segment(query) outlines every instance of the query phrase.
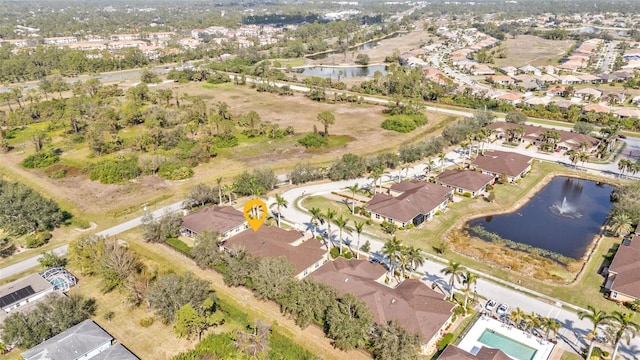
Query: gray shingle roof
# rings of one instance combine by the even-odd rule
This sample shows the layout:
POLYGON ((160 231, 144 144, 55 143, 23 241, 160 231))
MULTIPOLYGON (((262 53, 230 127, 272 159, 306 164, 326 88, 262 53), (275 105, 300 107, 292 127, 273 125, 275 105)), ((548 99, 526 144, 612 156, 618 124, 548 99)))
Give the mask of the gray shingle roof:
POLYGON ((84 355, 102 346, 106 343, 110 343, 114 338, 91 320, 86 320, 55 336, 34 347, 23 352, 22 355, 25 360, 72 360, 80 358, 84 355))

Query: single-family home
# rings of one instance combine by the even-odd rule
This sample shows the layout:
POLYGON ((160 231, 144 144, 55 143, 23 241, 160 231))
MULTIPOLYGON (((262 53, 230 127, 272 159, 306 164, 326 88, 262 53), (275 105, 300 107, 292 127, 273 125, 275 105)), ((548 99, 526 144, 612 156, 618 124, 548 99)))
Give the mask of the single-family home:
POLYGON ((626 94, 617 92, 612 92, 605 95, 604 98, 607 101, 611 104, 623 104, 626 99, 626 94))
POLYGON ((516 67, 511 66, 508 66, 500 68, 500 71, 507 75, 508 76, 512 76, 517 74, 518 70, 516 67))
POLYGON ((601 104, 588 104, 583 107, 583 112, 588 112, 592 111, 596 113, 609 113, 610 111, 609 107, 606 106, 601 104))
POLYGON ((23 360, 38 360, 49 359, 64 360, 89 359, 100 360, 104 359, 131 360, 138 360, 139 358, 120 344, 114 344, 114 338, 93 321, 88 319, 27 350, 22 353, 23 360))
POLYGON ((609 291, 609 298, 615 301, 622 302, 632 302, 640 298, 640 236, 636 235, 629 239, 625 239, 619 247, 610 266, 609 266, 604 288, 609 291))
POLYGON ((449 169, 438 175, 436 180, 442 185, 454 189, 456 193, 460 194, 469 193, 473 198, 486 190, 487 186, 493 184, 495 180, 494 176, 475 171, 455 169, 449 169))
POLYGON ((435 291, 418 279, 409 279, 402 281, 397 287, 392 288, 385 284, 386 269, 378 264, 373 264, 366 260, 347 259, 340 257, 335 260, 326 263, 311 275, 313 279, 336 289, 341 297, 348 292, 365 302, 373 314, 375 323, 382 324, 393 321, 412 332, 418 334, 423 338, 423 349, 433 346, 447 327, 451 324, 453 304, 444 300, 443 294, 435 291))
POLYGON ((515 105, 522 101, 523 96, 522 94, 514 93, 506 93, 496 97, 497 100, 504 101, 515 105))
MULTIPOLYGON (((542 134, 550 129, 544 127, 522 124, 509 123, 497 121, 486 126, 489 129, 493 130, 492 137, 497 139, 508 138, 510 129, 521 129, 522 131, 519 136, 520 141, 529 143, 534 146, 538 146, 541 140, 542 134)), ((583 150, 589 153, 595 151, 599 143, 598 139, 591 136, 569 131, 555 129, 561 135, 556 144, 556 148, 563 150, 583 150)))
POLYGON ((509 76, 505 75, 495 75, 487 77, 488 81, 489 81, 495 84, 504 85, 510 85, 515 84, 515 79, 509 76))
POLYGON ((617 110, 613 111, 613 113, 616 117, 621 118, 640 118, 640 110, 636 109, 628 108, 622 108, 617 110))
POLYGON ((54 285, 49 282, 41 275, 36 273, 14 281, 0 287, 0 309, 7 313, 17 308, 34 302, 55 290, 54 285))
POLYGON ((592 88, 582 88, 574 91, 574 96, 578 97, 584 100, 591 101, 599 100, 602 95, 602 91, 592 88))
POLYGON ((633 97, 631 101, 631 103, 636 105, 640 105, 640 95, 633 97))
POLYGON ((275 257, 285 257, 294 267, 294 273, 299 280, 303 278, 317 269, 323 264, 329 260, 329 255, 328 251, 323 244, 308 234, 293 230, 286 230, 272 226, 262 226, 256 231, 246 231, 228 238, 223 245, 223 250, 232 252, 237 249, 242 249, 254 256, 262 258, 275 257))
POLYGON ((552 87, 547 90, 546 95, 550 97, 556 96, 565 97, 567 94, 567 89, 566 87, 561 85, 557 85, 552 87))
POLYGON ((519 69, 522 73, 529 74, 533 74, 537 76, 543 75, 542 74, 541 70, 536 67, 529 65, 525 65, 527 66, 520 67, 519 69))
POLYGON ((454 345, 450 344, 444 350, 438 357, 437 360, 512 360, 512 358, 507 355, 503 352, 501 350, 487 347, 482 347, 474 354, 465 351, 454 345))
POLYGON ((443 186, 416 180, 408 181, 405 180, 390 187, 389 194, 375 194, 373 198, 367 203, 366 208, 370 213, 371 218, 377 222, 390 222, 400 227, 404 227, 410 224, 418 226, 435 215, 439 211, 443 211, 447 206, 453 195, 453 190, 443 186))
POLYGON ((482 171, 482 173, 488 174, 496 178, 504 174, 506 175, 509 182, 514 182, 522 178, 525 174, 531 170, 532 158, 528 156, 519 154, 514 152, 496 151, 491 151, 479 156, 472 162, 472 166, 482 171))
POLYGON ((243 213, 230 206, 220 206, 214 205, 202 209, 194 213, 184 216, 182 220, 181 233, 190 236, 195 236, 205 231, 211 231, 220 233, 222 239, 226 239, 247 229, 248 225, 243 213))

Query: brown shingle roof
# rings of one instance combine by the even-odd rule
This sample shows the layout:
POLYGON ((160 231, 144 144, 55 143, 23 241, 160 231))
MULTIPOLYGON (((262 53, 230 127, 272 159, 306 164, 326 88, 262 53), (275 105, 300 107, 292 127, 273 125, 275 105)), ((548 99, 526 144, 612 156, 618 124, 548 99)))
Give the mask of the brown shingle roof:
POLYGON ((445 349, 437 359, 438 360, 510 360, 512 359, 500 350, 486 347, 481 348, 476 355, 467 352, 459 348, 454 345, 448 345, 445 349))
POLYGON ((505 173, 509 176, 515 177, 521 174, 530 164, 532 158, 531 157, 511 152, 493 151, 491 152, 486 152, 483 156, 479 156, 474 160, 473 165, 483 170, 496 174, 500 174, 505 173))
POLYGON ((321 243, 313 239, 309 239, 298 245, 290 244, 302 239, 306 235, 301 232, 283 229, 271 226, 261 226, 257 231, 247 230, 228 239, 224 245, 227 249, 242 248, 252 255, 263 258, 284 256, 288 261, 294 265, 296 275, 300 273, 315 263, 322 259, 326 252, 322 247, 321 243))
POLYGON ((438 181, 444 184, 470 191, 471 192, 475 192, 479 190, 484 186, 491 182, 494 178, 493 176, 474 171, 468 171, 456 169, 446 170, 437 176, 438 181))
POLYGON ((246 221, 244 217, 243 213, 230 206, 213 206, 201 209, 201 210, 183 217, 182 222, 182 227, 190 230, 195 233, 200 233, 207 230, 212 231, 216 231, 222 234, 241 225, 246 221))
MULTIPOLYGON (((505 132, 509 129, 514 128, 522 128, 524 132, 523 138, 534 140, 540 140, 539 138, 541 134, 550 129, 538 126, 500 122, 495 122, 485 127, 495 131, 496 132, 505 132)), ((558 144, 564 144, 571 148, 577 149, 582 142, 586 143, 588 147, 595 147, 599 142, 599 140, 591 136, 573 132, 555 129, 560 133, 560 139, 558 140, 558 144)))
POLYGON ((341 294, 350 293, 365 302, 374 315, 375 322, 379 324, 394 321, 408 330, 421 335, 426 342, 432 339, 451 316, 452 304, 445 301, 442 294, 436 292, 420 281, 413 279, 405 280, 397 288, 393 289, 375 281, 381 277, 386 271, 383 267, 377 264, 372 264, 365 260, 360 260, 339 258, 323 265, 311 275, 315 280, 333 287, 341 294))
POLYGON ((392 191, 402 192, 402 194, 396 197, 385 194, 376 194, 366 207, 370 211, 401 222, 408 222, 420 214, 427 214, 444 201, 450 194, 452 190, 442 186, 425 182, 413 180, 414 181, 403 181, 390 187, 392 191))
POLYGON ((611 286, 611 290, 624 294, 632 296, 640 299, 640 236, 635 236, 627 243, 626 241, 619 247, 609 268, 609 272, 616 272, 615 279, 611 286))

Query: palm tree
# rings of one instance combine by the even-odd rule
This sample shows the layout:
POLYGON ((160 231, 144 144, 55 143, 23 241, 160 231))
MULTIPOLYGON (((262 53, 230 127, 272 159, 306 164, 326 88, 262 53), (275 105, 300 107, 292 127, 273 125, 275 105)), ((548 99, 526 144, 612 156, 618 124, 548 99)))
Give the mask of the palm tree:
POLYGON ((478 275, 467 270, 463 276, 463 279, 462 284, 466 286, 465 288, 464 307, 466 313, 468 298, 470 294, 471 285, 472 285, 476 284, 478 277, 478 275))
POLYGON ((342 255, 343 233, 344 230, 349 230, 348 225, 348 219, 345 219, 342 214, 335 219, 335 223, 338 227, 339 229, 339 239, 340 241, 339 254, 342 255))
POLYGON ((537 316, 534 312, 530 312, 532 313, 528 315, 525 315, 524 322, 525 320, 525 331, 533 332, 533 330, 541 325, 541 321, 539 316, 537 316))
POLYGON ((594 344, 594 341, 596 337, 598 328, 601 325, 607 322, 610 317, 606 312, 600 310, 596 310, 592 305, 587 305, 587 311, 581 311, 577 314, 581 320, 588 319, 593 324, 593 328, 587 335, 587 337, 590 341, 590 343, 586 359, 590 359, 594 344))
POLYGON ((409 268, 410 272, 410 278, 414 271, 419 267, 424 265, 426 258, 421 249, 414 246, 408 246, 403 249, 405 253, 406 263, 409 268))
POLYGON ((365 224, 364 222, 358 222, 354 220, 354 229, 357 235, 357 242, 356 259, 359 259, 360 247, 360 239, 363 228, 365 224))
POLYGON ((386 256, 389 262, 389 273, 395 273, 395 269, 400 258, 400 253, 403 246, 401 242, 394 236, 393 238, 387 241, 383 247, 381 252, 386 256))
POLYGON ((633 314, 622 313, 618 311, 614 311, 607 321, 608 326, 607 328, 610 335, 614 342, 614 350, 611 358, 615 360, 619 347, 621 340, 626 340, 627 344, 630 344, 631 339, 638 335, 640 331, 640 326, 632 321, 633 314))
POLYGON ((549 335, 552 331, 555 337, 561 325, 558 321, 552 318, 548 317, 543 317, 541 318, 540 319, 540 323, 542 327, 545 331, 545 337, 548 341, 549 337, 549 335))
POLYGON ((618 213, 613 215, 610 219, 611 225, 611 229, 616 236, 622 236, 626 235, 630 233, 632 229, 632 220, 627 214, 623 213, 618 213))
POLYGON ((450 260, 448 266, 442 269, 441 272, 446 275, 450 275, 449 283, 450 291, 450 300, 453 300, 455 285, 456 282, 460 282, 461 277, 466 269, 459 263, 454 262, 450 260))
POLYGON ((327 209, 325 214, 323 216, 324 221, 327 223, 328 233, 328 240, 330 244, 331 242, 333 247, 332 238, 332 230, 331 225, 335 220, 336 215, 336 211, 332 209, 327 209))
POLYGON ((270 205, 270 209, 275 207, 277 212, 277 222, 279 229, 281 226, 281 209, 282 207, 287 208, 288 204, 288 201, 283 197, 279 194, 275 194, 275 202, 270 205))
POLYGON ((377 190, 377 183, 378 179, 381 179, 383 172, 384 174, 384 169, 380 168, 376 168, 371 171, 369 178, 373 180, 373 191, 374 195, 376 194, 377 190))
POLYGON ((217 189, 218 187, 219 203, 217 204, 222 205, 222 182, 223 178, 222 177, 219 177, 216 179, 217 189))
POLYGON ((315 207, 308 210, 311 214, 311 221, 312 227, 311 225, 312 232, 312 234, 315 238, 315 234, 314 229, 317 229, 320 224, 324 224, 324 220, 323 215, 320 209, 315 207))
POLYGON ((445 160, 446 159, 446 155, 445 153, 441 153, 438 155, 440 162, 440 172, 443 172, 445 160))
POLYGON ((519 328, 521 323, 524 321, 527 315, 524 313, 525 312, 518 307, 516 309, 511 312, 510 317, 511 321, 513 322, 515 326, 519 328))
POLYGON ((228 204, 231 205, 232 198, 235 193, 234 192, 234 186, 231 184, 227 184, 223 186, 223 191, 228 199, 228 204))
POLYGON ((351 198, 352 206, 352 215, 356 214, 355 213, 355 203, 356 201, 355 196, 357 192, 359 189, 359 185, 357 182, 352 185, 353 186, 348 186, 346 189, 350 191, 352 195, 352 200, 351 198))

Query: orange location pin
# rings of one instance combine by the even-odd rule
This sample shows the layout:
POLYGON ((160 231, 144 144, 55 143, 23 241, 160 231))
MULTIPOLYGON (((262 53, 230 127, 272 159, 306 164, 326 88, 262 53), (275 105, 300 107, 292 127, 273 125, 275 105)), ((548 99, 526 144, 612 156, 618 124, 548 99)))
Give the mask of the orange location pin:
POLYGON ((258 199, 252 199, 245 204, 244 209, 244 217, 246 218, 249 225, 254 231, 258 231, 258 230, 266 219, 267 214, 267 209, 266 204, 262 201, 258 199))

